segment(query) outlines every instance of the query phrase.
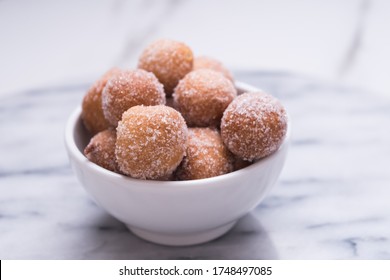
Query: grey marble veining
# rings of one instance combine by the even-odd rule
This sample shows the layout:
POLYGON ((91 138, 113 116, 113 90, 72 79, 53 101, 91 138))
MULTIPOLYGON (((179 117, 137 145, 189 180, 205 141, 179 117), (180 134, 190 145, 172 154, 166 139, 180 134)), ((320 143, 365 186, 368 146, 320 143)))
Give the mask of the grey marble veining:
POLYGON ((126 229, 124 225, 108 215, 90 199, 70 169, 63 142, 63 133, 66 120, 73 109, 79 104, 88 85, 83 84, 26 91, 0 98, 0 259, 390 259, 390 100, 367 92, 325 84, 306 77, 276 72, 242 72, 236 74, 239 80, 261 87, 280 98, 286 106, 292 121, 292 144, 286 165, 278 183, 262 204, 241 220, 235 228, 223 237, 202 245, 176 248, 156 245, 137 238, 126 229))
POLYGON ((356 26, 354 32, 351 32, 351 37, 349 45, 341 61, 339 68, 339 72, 340 78, 348 74, 348 73, 353 67, 356 62, 361 51, 364 40, 366 30, 367 21, 370 11, 370 6, 373 4, 371 0, 360 0, 360 4, 357 10, 357 15, 356 26))

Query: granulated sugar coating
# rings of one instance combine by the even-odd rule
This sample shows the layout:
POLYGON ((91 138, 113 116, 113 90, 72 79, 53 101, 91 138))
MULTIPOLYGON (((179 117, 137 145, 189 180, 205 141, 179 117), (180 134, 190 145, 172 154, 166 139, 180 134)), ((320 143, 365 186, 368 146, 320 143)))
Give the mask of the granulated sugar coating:
POLYGON ((85 126, 89 132, 93 135, 108 128, 110 126, 109 123, 104 116, 102 106, 102 92, 108 80, 113 76, 121 71, 119 68, 113 68, 108 71, 98 80, 93 84, 84 97, 82 104, 82 119, 85 126))
POLYGON ((176 172, 176 178, 179 180, 192 180, 212 177, 228 173, 233 171, 233 155, 231 154, 223 143, 218 130, 209 128, 190 128, 188 136, 187 150, 186 155, 176 172))
POLYGON ((185 153, 187 145, 187 138, 188 130, 185 121, 178 111, 172 108, 162 105, 158 106, 136 106, 131 108, 124 113, 122 119, 119 123, 117 129, 116 156, 120 171, 134 178, 145 179, 157 179, 164 180, 171 175, 180 163, 185 153))
POLYGON ((92 138, 87 146, 84 151, 85 156, 91 161, 100 166, 104 168, 114 172, 119 172, 118 167, 116 162, 115 153, 116 133, 115 129, 108 129, 103 131, 102 131, 97 134, 92 138))
POLYGON ((162 84, 157 79, 154 74, 140 69, 134 70, 125 70, 115 74, 107 83, 102 94, 102 105, 105 118, 109 121, 112 126, 116 127, 121 118, 123 113, 130 108, 137 105, 158 105, 165 104, 165 95, 162 84))
POLYGON ((147 71, 154 73, 159 80, 164 86, 167 96, 171 96, 174 89, 178 83, 186 74, 192 70, 193 64, 193 54, 190 48, 183 43, 171 40, 165 40, 159 40, 153 43, 146 48, 145 49, 139 58, 138 67, 147 71))
POLYGON ((188 74, 180 81, 173 94, 175 106, 182 114, 189 126, 207 127, 208 126, 219 126, 223 112, 236 96, 237 92, 232 82, 226 78, 221 73, 207 69, 199 69, 188 74))
POLYGON ((224 113, 221 123, 221 134, 223 141, 231 152, 245 160, 251 161, 265 157, 271 154, 277 150, 281 144, 285 136, 287 129, 287 118, 285 110, 280 102, 275 98, 265 93, 258 92, 252 93, 245 93, 237 97, 229 106, 224 113))
POLYGON ((193 70, 204 69, 208 69, 216 71, 221 73, 227 78, 233 82, 234 80, 232 73, 219 61, 213 58, 205 56, 198 56, 200 57, 195 57, 194 62, 193 70))

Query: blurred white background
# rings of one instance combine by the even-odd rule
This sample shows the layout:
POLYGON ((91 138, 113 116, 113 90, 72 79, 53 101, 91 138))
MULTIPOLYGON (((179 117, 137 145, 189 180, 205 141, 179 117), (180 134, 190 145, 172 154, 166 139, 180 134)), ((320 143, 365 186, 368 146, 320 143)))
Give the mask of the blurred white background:
POLYGON ((193 48, 195 54, 206 54, 220 59, 233 70, 254 70, 292 72, 339 84, 355 87, 390 96, 390 33, 390 0, 331 0, 327 1, 303 0, 162 0, 46 1, 22 1, 0 0, 0 95, 11 94, 22 90, 91 82, 112 66, 135 67, 138 56, 143 47, 155 39, 164 37, 184 41, 193 48))

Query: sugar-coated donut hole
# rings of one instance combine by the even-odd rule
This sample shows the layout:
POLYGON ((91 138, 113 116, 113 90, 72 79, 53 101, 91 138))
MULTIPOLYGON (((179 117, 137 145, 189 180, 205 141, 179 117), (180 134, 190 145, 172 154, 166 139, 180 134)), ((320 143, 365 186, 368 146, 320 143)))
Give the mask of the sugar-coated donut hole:
POLYGON ((102 107, 102 92, 107 82, 111 77, 122 71, 118 68, 113 68, 109 70, 90 87, 83 99, 82 104, 82 119, 85 126, 88 131, 93 135, 108 128, 109 128, 110 124, 104 115, 102 107))
POLYGON ((193 72, 194 70, 203 69, 208 69, 216 71, 221 73, 227 78, 231 81, 233 82, 234 80, 233 76, 229 69, 224 66, 219 60, 206 56, 197 56, 199 57, 195 57, 194 61, 193 72))
POLYGON ((222 115, 224 111, 230 103, 237 95, 237 91, 232 82, 225 77, 220 73, 213 70, 205 69, 198 69, 200 70, 193 71, 186 75, 178 84, 173 95, 175 107, 181 112, 188 125, 192 127, 196 127, 219 126, 222 115))
POLYGON ((89 160, 102 167, 111 171, 119 173, 119 170, 116 162, 115 151, 116 137, 116 133, 115 129, 108 129, 98 133, 92 137, 89 143, 84 150, 84 154, 89 160))
POLYGON ((102 107, 105 118, 109 121, 112 126, 116 127, 121 118, 123 113, 130 108, 137 105, 160 105, 165 104, 165 95, 162 84, 157 79, 154 74, 141 69, 134 70, 125 70, 115 74, 110 78, 104 88, 102 95, 102 107))
POLYGON ((285 109, 279 101, 271 95, 261 92, 253 92, 249 93, 245 93, 239 96, 228 106, 223 115, 221 123, 221 135, 225 144, 232 153, 244 160, 251 161, 265 157, 271 154, 277 150, 281 144, 286 134, 287 128, 287 117, 285 109))
POLYGON ((187 142, 187 136, 188 132, 186 124, 179 112, 174 109, 164 105, 157 106, 135 106, 126 111, 118 125, 117 130, 117 137, 115 153, 119 168, 121 172, 134 178, 143 179, 166 180, 174 171, 180 163, 185 153, 187 142))
POLYGON ((176 180, 190 180, 208 178, 217 176, 229 173, 233 171, 233 156, 223 143, 220 135, 217 129, 207 128, 189 128, 187 148, 186 151, 186 155, 176 171, 176 180))
POLYGON ((163 39, 154 42, 145 48, 138 61, 138 68, 154 73, 160 82, 164 85, 164 89, 168 97, 169 97, 180 80, 193 69, 193 54, 191 49, 183 43, 172 40, 163 39))

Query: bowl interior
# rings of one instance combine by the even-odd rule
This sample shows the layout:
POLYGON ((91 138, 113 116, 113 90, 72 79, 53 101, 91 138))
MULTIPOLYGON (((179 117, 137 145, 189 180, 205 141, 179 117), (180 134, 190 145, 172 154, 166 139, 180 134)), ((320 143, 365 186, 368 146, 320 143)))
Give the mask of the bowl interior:
POLYGON ((81 118, 81 114, 79 114, 78 118, 75 123, 73 134, 74 138, 73 139, 76 146, 80 153, 82 153, 84 157, 84 151, 85 148, 88 144, 91 138, 91 136, 84 126, 82 121, 81 118))

